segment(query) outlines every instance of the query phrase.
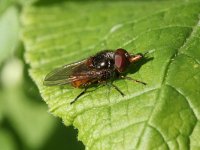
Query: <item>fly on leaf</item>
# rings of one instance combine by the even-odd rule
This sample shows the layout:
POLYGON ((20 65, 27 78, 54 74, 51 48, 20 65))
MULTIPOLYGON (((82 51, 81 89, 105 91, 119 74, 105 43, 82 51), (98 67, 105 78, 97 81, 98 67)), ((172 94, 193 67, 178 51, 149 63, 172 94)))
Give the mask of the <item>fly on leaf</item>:
POLYGON ((48 74, 47 75, 44 80, 44 85, 49 86, 60 85, 71 84, 73 87, 78 88, 82 88, 84 89, 70 104, 74 103, 77 99, 85 93, 87 92, 87 90, 91 85, 98 84, 106 83, 107 85, 111 85, 115 89, 124 97, 124 93, 116 86, 112 83, 113 80, 118 78, 122 78, 135 81, 136 82, 146 85, 146 83, 131 78, 126 76, 122 75, 130 65, 140 60, 145 56, 142 54, 130 54, 125 50, 121 48, 114 51, 112 50, 107 50, 101 51, 95 55, 81 61, 66 65, 63 66, 54 70, 48 74))

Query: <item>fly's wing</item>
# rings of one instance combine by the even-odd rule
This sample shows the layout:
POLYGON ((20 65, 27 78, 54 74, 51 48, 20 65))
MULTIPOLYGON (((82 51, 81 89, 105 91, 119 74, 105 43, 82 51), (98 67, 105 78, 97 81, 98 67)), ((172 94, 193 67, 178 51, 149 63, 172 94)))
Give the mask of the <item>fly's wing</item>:
POLYGON ((85 65, 85 61, 87 60, 83 60, 83 61, 78 62, 63 66, 54 70, 48 74, 46 76, 44 80, 43 84, 47 86, 60 85, 62 85, 70 83, 77 80, 80 80, 80 78, 87 78, 83 76, 78 76, 74 74, 74 72, 79 71, 83 71, 83 67, 85 69, 88 67, 85 65))

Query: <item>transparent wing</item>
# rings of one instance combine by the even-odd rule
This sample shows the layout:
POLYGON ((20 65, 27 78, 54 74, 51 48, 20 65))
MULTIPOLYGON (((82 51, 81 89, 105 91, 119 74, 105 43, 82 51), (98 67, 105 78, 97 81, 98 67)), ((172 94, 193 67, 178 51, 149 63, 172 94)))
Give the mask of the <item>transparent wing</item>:
POLYGON ((67 84, 77 80, 83 79, 87 77, 84 72, 87 72, 88 68, 85 64, 85 60, 78 62, 67 65, 65 65, 61 67, 54 70, 48 74, 46 76, 44 80, 43 84, 48 86, 59 85, 67 84))

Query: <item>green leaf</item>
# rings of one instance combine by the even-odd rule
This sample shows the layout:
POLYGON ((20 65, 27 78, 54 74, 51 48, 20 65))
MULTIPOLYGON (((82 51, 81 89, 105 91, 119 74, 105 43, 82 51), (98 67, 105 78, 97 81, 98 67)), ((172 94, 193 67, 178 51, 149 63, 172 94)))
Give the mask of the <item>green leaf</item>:
POLYGON ((22 19, 24 27, 23 39, 26 49, 25 57, 28 64, 30 64, 30 74, 39 88, 43 98, 48 105, 51 113, 56 116, 61 117, 66 125, 72 125, 79 130, 78 138, 84 143, 87 149, 178 149, 199 149, 200 131, 199 121, 200 117, 200 93, 199 89, 200 85, 200 23, 199 19, 200 11, 200 1, 180 2, 175 3, 168 1, 148 1, 136 2, 132 1, 116 2, 102 2, 67 2, 45 6, 36 6, 28 7, 24 10, 22 19), (145 52, 152 49, 156 51, 149 56, 154 58, 145 64, 135 73, 129 73, 128 76, 148 83, 147 87, 142 85, 123 80, 118 80, 114 82, 127 96, 123 97, 113 89, 109 89, 106 87, 99 87, 95 91, 89 92, 72 105, 70 103, 82 90, 73 88, 67 85, 66 86, 48 87, 43 86, 43 79, 48 72, 55 68, 87 57, 103 49, 116 49, 120 47, 126 49, 131 53, 145 52))
POLYGON ((1 0, 0 3, 0 15, 2 15, 2 14, 8 7, 12 5, 13 1, 11 0, 1 0))
POLYGON ((0 129, 1 134, 0 135, 0 149, 5 150, 15 150, 16 144, 13 139, 10 135, 10 132, 7 131, 3 129, 0 129))
MULTIPOLYGON (((31 92, 35 89, 33 83, 25 90, 24 88, 25 84, 29 84, 24 80, 23 67, 24 67, 22 61, 16 58, 9 60, 4 66, 1 72, 1 78, 2 88, 0 92, 0 104, 4 107, 0 107, 0 119, 3 117, 2 122, 7 119, 11 125, 11 127, 15 130, 19 137, 21 141, 23 141, 26 148, 33 149, 37 149, 41 148, 48 139, 53 132, 55 128, 56 123, 54 119, 47 113, 46 114, 47 108, 39 102, 40 98, 31 97, 31 92), (21 83, 26 82, 23 84, 21 83)), ((13 133, 9 135, 13 136, 13 133)))
POLYGON ((0 3, 0 64, 6 59, 10 56, 14 54, 12 53, 18 48, 20 41, 19 33, 20 31, 19 14, 21 10, 20 7, 23 7, 23 5, 27 5, 32 3, 36 1, 37 0, 1 0, 0 3))
POLYGON ((2 63, 4 59, 5 59, 10 55, 11 55, 18 45, 19 41, 19 30, 20 26, 19 25, 18 12, 16 8, 15 7, 11 7, 5 11, 0 18, 0 53, 0 64, 2 63))

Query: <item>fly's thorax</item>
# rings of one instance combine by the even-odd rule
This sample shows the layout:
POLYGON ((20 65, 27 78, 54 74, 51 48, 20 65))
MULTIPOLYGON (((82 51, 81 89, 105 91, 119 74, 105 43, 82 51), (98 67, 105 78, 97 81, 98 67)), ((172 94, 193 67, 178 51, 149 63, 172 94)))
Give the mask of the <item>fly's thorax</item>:
POLYGON ((99 69, 110 69, 114 68, 114 58, 113 60, 114 52, 112 51, 105 51, 98 53, 94 56, 89 58, 87 61, 87 65, 92 68, 99 69))
POLYGON ((102 75, 99 75, 101 81, 105 81, 109 80, 113 78, 115 73, 113 70, 109 69, 104 69, 99 73, 102 75))

